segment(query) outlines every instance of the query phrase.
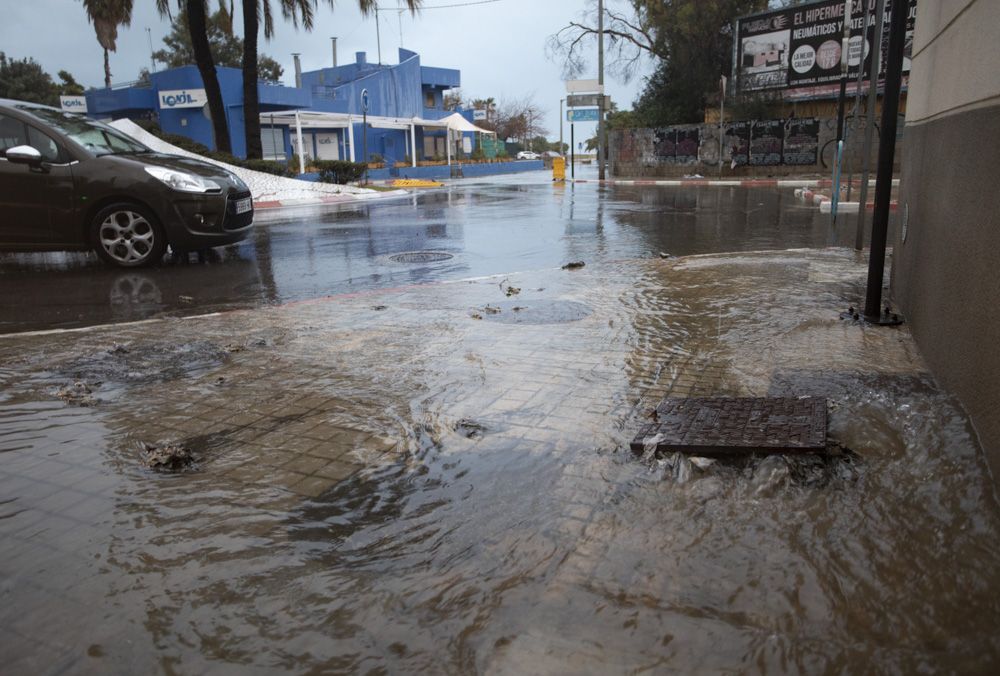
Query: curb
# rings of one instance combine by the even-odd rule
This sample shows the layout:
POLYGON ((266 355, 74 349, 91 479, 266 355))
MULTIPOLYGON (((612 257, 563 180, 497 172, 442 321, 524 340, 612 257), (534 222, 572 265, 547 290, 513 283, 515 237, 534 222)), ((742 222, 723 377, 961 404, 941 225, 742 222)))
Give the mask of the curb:
POLYGON ((347 193, 316 198, 296 198, 284 200, 268 200, 254 201, 254 210, 266 210, 293 207, 314 206, 353 202, 365 202, 374 200, 401 197, 410 193, 401 189, 396 191, 386 192, 363 193, 359 194, 347 193))
MULTIPOLYGON (((587 183, 605 185, 682 187, 687 186, 746 187, 810 188, 832 187, 832 181, 828 179, 751 179, 729 180, 701 179, 620 179, 567 179, 573 183, 587 183)), ((896 188, 899 184, 899 179, 893 179, 892 185, 896 188)), ((869 187, 875 187, 875 180, 869 180, 869 187)), ((860 180, 853 180, 852 185, 860 185, 860 180)), ((846 186, 846 181, 841 183, 846 186)))
MULTIPOLYGON (((807 204, 819 207, 820 213, 827 214, 832 212, 832 202, 831 197, 824 194, 816 193, 807 188, 800 188, 795 190, 795 196, 807 204)), ((843 201, 838 203, 838 213, 858 213, 860 206, 860 202, 845 202, 843 201)), ((889 207, 890 211, 896 211, 898 208, 898 201, 890 201, 889 207)), ((874 211, 874 202, 866 202, 866 211, 874 211)))

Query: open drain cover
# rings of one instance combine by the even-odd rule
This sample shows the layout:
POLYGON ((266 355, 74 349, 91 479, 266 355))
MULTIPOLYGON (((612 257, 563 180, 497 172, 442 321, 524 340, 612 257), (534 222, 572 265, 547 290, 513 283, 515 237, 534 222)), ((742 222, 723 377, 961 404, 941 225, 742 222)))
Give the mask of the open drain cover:
POLYGON ((630 445, 632 450, 640 453, 648 449, 708 456, 754 453, 809 453, 826 452, 827 414, 826 399, 817 397, 800 398, 667 398, 656 408, 656 421, 643 426, 630 445))
POLYGON ((409 252, 404 252, 388 256, 390 261, 398 263, 416 263, 437 262, 452 259, 453 255, 449 253, 437 251, 413 251, 409 252))

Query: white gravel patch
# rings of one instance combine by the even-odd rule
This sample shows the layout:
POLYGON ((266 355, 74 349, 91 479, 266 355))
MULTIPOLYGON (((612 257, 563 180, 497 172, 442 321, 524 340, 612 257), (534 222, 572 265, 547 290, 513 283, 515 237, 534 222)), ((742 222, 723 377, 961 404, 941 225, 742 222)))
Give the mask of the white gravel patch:
MULTIPOLYGON (((284 203, 301 204, 324 201, 332 197, 363 200, 389 196, 394 196, 394 193, 381 192, 354 186, 313 182, 277 176, 236 166, 195 154, 168 143, 143 129, 127 118, 112 121, 110 125, 145 145, 154 151, 196 159, 219 166, 237 175, 249 186, 254 200, 266 202, 275 201, 284 203)), ((405 195, 407 191, 397 191, 405 195)))

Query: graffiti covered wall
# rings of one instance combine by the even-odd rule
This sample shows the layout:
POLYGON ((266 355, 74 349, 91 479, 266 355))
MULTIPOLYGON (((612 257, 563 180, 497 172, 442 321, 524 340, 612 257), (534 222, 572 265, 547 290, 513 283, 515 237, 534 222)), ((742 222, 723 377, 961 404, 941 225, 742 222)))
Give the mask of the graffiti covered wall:
MULTIPOLYGON (((831 119, 794 118, 727 122, 721 127, 717 124, 678 125, 669 127, 614 130, 610 132, 609 153, 612 176, 648 176, 717 175, 722 167, 723 175, 776 175, 823 172, 831 165, 835 147, 836 121, 831 119)), ((854 138, 848 137, 848 161, 859 164, 862 133, 855 133, 854 138)))

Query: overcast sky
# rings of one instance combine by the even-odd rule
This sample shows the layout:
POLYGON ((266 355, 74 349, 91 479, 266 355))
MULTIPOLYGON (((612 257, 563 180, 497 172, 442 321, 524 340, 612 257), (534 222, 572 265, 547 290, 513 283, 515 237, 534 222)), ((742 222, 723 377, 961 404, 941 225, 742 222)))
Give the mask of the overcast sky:
MULTIPOLYGON (((588 0, 494 0, 470 6, 432 9, 438 6, 470 3, 478 0, 424 0, 425 9, 415 17, 393 11, 379 12, 383 62, 396 63, 401 31, 403 46, 419 53, 423 65, 461 69, 463 94, 468 98, 513 98, 532 93, 539 105, 547 111, 546 122, 550 139, 558 139, 558 101, 565 96, 560 65, 546 58, 545 39, 581 13, 588 0)), ((12 58, 32 57, 54 76, 59 69, 67 69, 85 86, 103 86, 103 54, 79 0, 2 0, 4 21, 0 22, 0 49, 12 58)), ((340 63, 352 62, 356 51, 367 51, 369 61, 377 60, 376 19, 362 19, 355 0, 338 0, 332 10, 328 2, 320 0, 315 29, 310 34, 279 21, 274 38, 260 48, 284 66, 286 84, 293 84, 292 52, 301 52, 304 71, 331 66, 330 36, 337 36, 340 63)), ((136 0, 132 25, 120 31, 117 52, 111 55, 113 82, 135 80, 141 67, 149 65, 150 47, 146 29, 150 28, 154 49, 160 49, 170 24, 156 14, 154 0, 136 0)), ((642 71, 628 84, 606 79, 609 94, 623 108, 628 108, 642 87, 642 71)), ((593 125, 577 124, 577 133, 585 138, 591 134, 593 125)), ((397 0, 381 0, 380 7, 394 11, 397 0)), ((584 76, 596 77, 596 47, 594 43, 593 73, 584 76)), ((563 132, 568 143, 568 124, 563 132)))

